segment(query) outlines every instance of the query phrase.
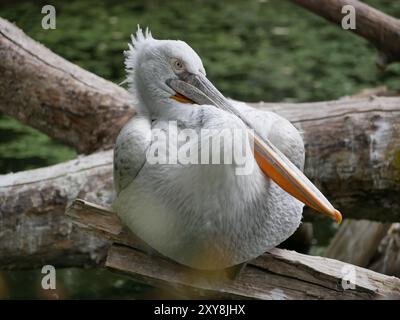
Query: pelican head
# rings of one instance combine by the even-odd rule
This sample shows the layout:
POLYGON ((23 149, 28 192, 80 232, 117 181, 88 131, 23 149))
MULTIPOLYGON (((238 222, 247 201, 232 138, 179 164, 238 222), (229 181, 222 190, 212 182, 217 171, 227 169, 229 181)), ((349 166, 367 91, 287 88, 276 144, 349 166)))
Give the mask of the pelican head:
POLYGON ((340 212, 334 208, 321 192, 317 188, 282 152, 267 139, 263 139, 254 129, 249 122, 214 86, 206 77, 206 73, 200 58, 194 50, 183 41, 161 40, 155 40, 147 29, 144 34, 139 27, 135 37, 132 37, 132 41, 127 52, 126 67, 131 91, 146 107, 151 114, 160 115, 174 108, 182 110, 188 106, 205 105, 213 105, 221 109, 234 114, 252 131, 251 136, 254 140, 254 156, 261 170, 287 192, 302 202, 316 210, 333 218, 340 223, 342 218, 340 212))
POLYGON ((171 79, 180 79, 182 75, 189 73, 192 74, 205 76, 205 69, 199 56, 189 45, 182 41, 178 40, 160 40, 154 39, 148 29, 143 33, 139 26, 135 36, 132 36, 132 43, 129 44, 129 50, 125 52, 126 58, 125 62, 130 92, 138 99, 146 105, 147 111, 157 115, 168 109, 175 101, 193 103, 193 101, 186 99, 182 96, 176 95, 176 91, 167 84, 171 79), (170 97, 174 97, 173 101, 170 97))

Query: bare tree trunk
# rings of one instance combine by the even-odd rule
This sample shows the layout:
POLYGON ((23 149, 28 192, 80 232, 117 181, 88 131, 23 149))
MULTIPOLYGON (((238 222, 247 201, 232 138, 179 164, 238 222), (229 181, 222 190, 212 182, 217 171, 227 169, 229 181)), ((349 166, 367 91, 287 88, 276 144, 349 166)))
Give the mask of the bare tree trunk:
POLYGON ((381 68, 392 62, 400 62, 400 20, 381 12, 366 4, 356 0, 289 0, 341 26, 345 13, 342 13, 342 8, 347 5, 354 6, 356 13, 356 29, 351 29, 352 32, 363 37, 373 44, 379 50, 380 54, 377 63, 381 68))

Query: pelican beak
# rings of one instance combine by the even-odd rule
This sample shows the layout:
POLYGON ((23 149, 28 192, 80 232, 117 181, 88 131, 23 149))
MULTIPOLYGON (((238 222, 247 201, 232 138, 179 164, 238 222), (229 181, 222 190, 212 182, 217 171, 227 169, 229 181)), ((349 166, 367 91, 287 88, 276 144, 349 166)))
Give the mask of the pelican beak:
POLYGON ((259 166, 262 171, 283 189, 297 199, 313 209, 330 217, 341 223, 342 219, 341 213, 333 207, 327 199, 309 179, 276 147, 267 139, 264 139, 251 125, 247 120, 214 86, 204 75, 197 75, 186 72, 180 75, 179 79, 170 79, 166 81, 168 85, 179 94, 192 101, 200 105, 206 104, 215 106, 225 111, 232 113, 242 120, 249 129, 249 134, 254 144, 254 157, 259 166))

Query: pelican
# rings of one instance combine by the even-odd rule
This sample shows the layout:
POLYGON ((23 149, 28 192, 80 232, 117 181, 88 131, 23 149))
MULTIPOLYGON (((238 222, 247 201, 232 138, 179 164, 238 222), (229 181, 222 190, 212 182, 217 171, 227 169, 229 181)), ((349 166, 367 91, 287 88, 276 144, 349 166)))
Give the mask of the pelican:
MULTIPOLYGON (((163 255, 191 268, 208 270, 228 268, 241 264, 260 255, 279 244, 293 234, 300 224, 304 204, 340 222, 342 218, 340 214, 302 172, 304 165, 305 153, 303 140, 297 129, 287 120, 272 112, 257 110, 243 103, 235 102, 224 97, 207 78, 205 69, 199 56, 189 45, 182 41, 154 39, 147 28, 145 32, 139 27, 125 54, 128 89, 136 99, 137 113, 122 129, 116 141, 114 152, 114 180, 116 196, 112 206, 125 225, 151 247, 163 255), (246 139, 239 139, 235 134, 230 148, 240 145, 251 152, 245 153, 245 163, 252 168, 245 174, 238 174, 237 169, 242 165, 237 162, 216 164, 174 163, 154 163, 149 160, 149 155, 161 138, 155 139, 155 132, 170 134, 171 123, 175 123, 178 135, 188 128, 197 132, 208 129, 209 137, 222 130, 242 130, 246 139)), ((211 151, 210 157, 229 149, 229 143, 211 151)))

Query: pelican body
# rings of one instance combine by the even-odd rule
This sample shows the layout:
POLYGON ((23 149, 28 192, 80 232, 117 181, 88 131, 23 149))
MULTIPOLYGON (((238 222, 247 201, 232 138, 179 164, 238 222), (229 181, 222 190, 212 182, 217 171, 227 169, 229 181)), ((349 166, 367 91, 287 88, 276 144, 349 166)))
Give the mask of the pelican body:
MULTIPOLYGON (((278 245, 292 235, 301 223, 302 211, 305 204, 340 221, 341 215, 302 173, 305 158, 304 143, 298 130, 287 120, 272 112, 261 111, 244 104, 226 99, 207 79, 201 59, 191 47, 182 41, 155 40, 147 29, 145 33, 139 28, 126 53, 127 80, 130 91, 137 101, 138 114, 123 127, 116 141, 114 152, 114 180, 116 195, 113 205, 114 209, 127 227, 158 252, 182 264, 199 269, 218 269, 230 267, 247 261, 278 245), (245 150, 252 150, 244 155, 245 165, 252 169, 244 174, 237 174, 237 169, 244 166, 236 162, 199 164, 193 163, 154 163, 149 160, 149 154, 154 154, 154 145, 164 139, 165 145, 170 146, 171 122, 176 124, 175 136, 189 131, 198 133, 207 129, 211 138, 222 130, 244 132, 240 139, 234 136, 232 144, 224 144, 220 150, 213 149, 210 156, 228 151, 239 145, 245 150), (155 132, 166 134, 155 140, 155 132)), ((200 143, 199 152, 205 151, 200 143)), ((177 148, 184 143, 177 141, 177 148)))

